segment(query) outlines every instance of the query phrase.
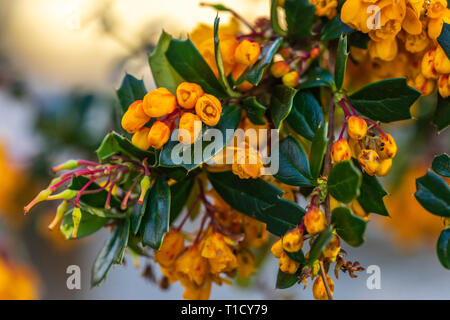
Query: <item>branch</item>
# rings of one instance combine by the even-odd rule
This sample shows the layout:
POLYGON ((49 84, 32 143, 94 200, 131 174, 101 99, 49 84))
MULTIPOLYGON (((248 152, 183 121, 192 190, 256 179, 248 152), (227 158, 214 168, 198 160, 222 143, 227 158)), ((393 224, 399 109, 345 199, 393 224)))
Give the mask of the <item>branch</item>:
MULTIPOLYGON (((331 99, 331 104, 329 110, 328 128, 328 132, 327 136, 328 138, 328 142, 324 159, 324 176, 327 178, 332 168, 331 163, 331 148, 334 141, 334 125, 335 109, 335 105, 333 99, 331 99)), ((329 194, 327 194, 325 201, 325 212, 327 219, 328 226, 330 224, 331 220, 330 203, 329 194)))
POLYGON ((328 300, 333 300, 333 297, 331 292, 326 278, 326 274, 324 269, 323 262, 321 261, 319 261, 320 269, 321 276, 325 287, 328 298, 328 300))

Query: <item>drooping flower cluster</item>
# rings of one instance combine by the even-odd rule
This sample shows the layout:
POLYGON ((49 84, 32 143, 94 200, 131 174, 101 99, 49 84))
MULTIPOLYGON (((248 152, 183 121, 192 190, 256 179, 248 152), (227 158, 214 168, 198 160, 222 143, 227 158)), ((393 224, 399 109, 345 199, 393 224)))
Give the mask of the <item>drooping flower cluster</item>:
POLYGON ((176 96, 164 87, 153 90, 146 94, 143 100, 136 101, 132 103, 122 117, 122 127, 128 132, 133 134, 132 143, 141 149, 146 150, 152 147, 156 149, 162 148, 168 141, 170 137, 171 131, 175 129, 177 119, 178 121, 179 133, 178 140, 184 144, 193 144, 201 131, 201 123, 211 126, 215 126, 219 121, 221 116, 222 108, 221 102, 215 96, 205 93, 199 84, 183 82, 176 88, 176 96), (150 127, 144 126, 152 120, 155 120, 150 127))

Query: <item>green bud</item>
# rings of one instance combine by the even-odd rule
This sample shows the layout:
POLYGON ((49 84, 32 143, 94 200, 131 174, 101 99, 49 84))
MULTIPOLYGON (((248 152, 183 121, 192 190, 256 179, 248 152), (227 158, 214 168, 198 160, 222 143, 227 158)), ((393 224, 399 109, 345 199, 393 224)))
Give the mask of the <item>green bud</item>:
POLYGON ((143 204, 143 201, 147 192, 149 189, 151 184, 150 177, 148 176, 144 176, 141 181, 140 183, 141 191, 140 196, 138 202, 138 204, 143 204))
POLYGON ((77 238, 77 235, 79 227, 82 217, 82 213, 80 208, 79 207, 75 207, 72 213, 73 227, 72 238, 77 238))
POLYGON ((57 208, 56 214, 53 220, 48 227, 51 230, 53 230, 56 226, 62 219, 64 215, 67 210, 68 204, 69 202, 66 200, 64 200, 57 208))
POLYGON ((77 168, 79 165, 77 160, 69 160, 57 166, 53 167, 52 171, 55 172, 57 172, 63 170, 71 170, 77 168))
POLYGON ((70 189, 67 189, 58 194, 49 196, 48 199, 49 200, 58 200, 56 199, 68 200, 73 199, 77 195, 79 191, 70 189))

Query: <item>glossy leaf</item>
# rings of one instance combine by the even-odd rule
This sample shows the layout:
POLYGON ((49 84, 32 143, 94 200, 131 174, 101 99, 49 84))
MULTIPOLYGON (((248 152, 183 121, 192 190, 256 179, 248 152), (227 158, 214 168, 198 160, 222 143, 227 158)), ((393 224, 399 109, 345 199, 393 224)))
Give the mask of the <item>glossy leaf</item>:
POLYGON ((287 118, 287 121, 291 127, 291 128, 304 137, 309 140, 312 141, 319 125, 324 123, 324 119, 322 110, 319 104, 312 94, 306 91, 298 91, 294 98, 292 110, 287 118))
POLYGON ((343 84, 346 71, 347 61, 348 57, 347 44, 347 36, 343 36, 341 35, 340 39, 339 39, 336 58, 335 68, 335 72, 334 77, 336 86, 338 90, 341 89, 341 88, 343 84))
POLYGON ((321 35, 321 40, 325 41, 328 40, 338 39, 341 35, 342 34, 347 34, 353 32, 354 30, 347 25, 342 22, 339 14, 330 21, 329 20, 322 30, 321 35))
POLYGON ((306 260, 302 250, 300 250, 296 252, 289 252, 285 251, 285 252, 290 259, 295 261, 299 263, 305 263, 306 260))
POLYGON ((443 230, 442 231, 437 242, 437 252, 438 258, 441 263, 446 269, 450 269, 450 228, 447 228, 443 230))
POLYGON ((275 33, 281 36, 286 36, 286 31, 281 28, 279 23, 278 16, 278 0, 271 0, 270 18, 271 24, 272 29, 276 32, 275 33))
POLYGON ((361 245, 364 241, 364 235, 367 223, 365 220, 352 214, 349 208, 343 207, 338 207, 333 210, 332 214, 332 218, 331 222, 334 224, 337 234, 346 242, 350 245, 356 247, 361 245))
POLYGON ((449 178, 450 178, 450 157, 446 154, 442 154, 440 155, 435 157, 432 163, 432 169, 438 174, 444 177, 449 178))
POLYGON ((154 81, 157 87, 163 87, 167 89, 174 94, 176 94, 176 89, 181 82, 183 82, 183 79, 170 64, 166 56, 166 52, 170 44, 172 38, 170 35, 163 31, 153 52, 149 57, 149 62, 154 81))
MULTIPOLYGON (((102 228, 109 220, 108 218, 92 215, 86 211, 82 206, 81 208, 82 216, 77 234, 77 239, 86 237, 94 233, 102 228)), ((66 239, 72 239, 72 235, 74 226, 73 224, 72 215, 73 209, 65 214, 61 223, 60 227, 60 231, 66 239)))
POLYGON ((229 8, 222 4, 218 3, 206 3, 202 2, 201 5, 203 6, 212 8, 218 11, 229 12, 230 10, 229 8))
POLYGON ((450 99, 448 98, 442 98, 438 93, 438 100, 436 109, 432 120, 433 124, 437 127, 438 131, 441 132, 447 128, 450 124, 450 99))
POLYGON ((307 262, 308 265, 312 265, 312 263, 320 258, 321 255, 323 250, 326 246, 332 239, 333 237, 332 228, 330 225, 328 228, 318 235, 316 239, 312 243, 307 262))
POLYGON ((351 103, 355 109, 365 116, 373 120, 384 122, 390 122, 409 119, 411 118, 410 109, 411 105, 418 99, 421 94, 415 89, 408 86, 405 78, 395 78, 372 83, 363 87, 349 97, 351 103))
POLYGON ((335 164, 329 175, 327 183, 328 185, 328 190, 333 197, 337 200, 344 203, 349 203, 359 195, 359 190, 361 185, 362 179, 362 174, 359 169, 355 167, 351 161, 342 161, 335 164))
POLYGON ((178 216, 182 210, 186 203, 191 193, 195 180, 193 179, 186 179, 183 181, 178 182, 170 186, 171 201, 170 208, 170 222, 174 221, 178 216))
POLYGON ((279 129, 284 119, 286 119, 290 112, 292 108, 293 102, 294 97, 297 91, 295 89, 282 85, 278 85, 273 88, 270 104, 270 109, 275 129, 279 129))
POLYGON ((307 72, 306 76, 301 78, 297 89, 302 90, 300 89, 305 89, 317 87, 328 87, 334 90, 336 86, 335 85, 333 77, 329 71, 320 67, 316 67, 314 68, 310 68, 311 70, 307 72))
POLYGON ((290 136, 280 142, 279 147, 279 171, 274 175, 276 179, 286 184, 294 186, 312 186, 314 185, 311 179, 311 175, 307 156, 301 145, 292 137, 290 136))
POLYGON ((281 237, 283 235, 288 231, 299 225, 303 220, 303 218, 306 213, 304 209, 297 204, 291 201, 285 199, 281 199, 274 204, 262 210, 261 215, 258 220, 267 224, 267 230, 273 234, 281 237))
POLYGON ((121 86, 116 92, 118 98, 121 106, 122 113, 125 113, 130 105, 137 100, 142 100, 147 92, 143 80, 137 80, 133 75, 126 74, 122 82, 121 86))
POLYGON ((131 227, 131 231, 133 235, 137 234, 140 228, 145 211, 146 211, 150 201, 150 190, 148 190, 144 198, 142 205, 136 204, 133 209, 130 219, 131 227))
POLYGON ((265 122, 264 117, 266 110, 266 109, 262 104, 257 101, 256 97, 252 96, 248 97, 243 100, 243 107, 246 111, 247 112, 247 116, 252 123, 256 125, 266 125, 266 120, 265 122))
POLYGON ((204 91, 219 98, 225 97, 226 95, 220 83, 193 43, 190 39, 183 40, 177 39, 172 39, 166 52, 166 57, 177 73, 187 81, 196 83, 200 85, 204 91))
POLYGON ((310 157, 310 162, 311 176, 315 181, 319 177, 321 170, 328 140, 327 135, 327 124, 322 124, 324 125, 319 126, 317 130, 313 139, 311 148, 310 157))
POLYGON ((299 279, 297 274, 291 274, 285 273, 280 270, 279 270, 277 275, 276 286, 277 289, 286 289, 291 287, 297 283, 298 279, 299 279))
POLYGON ((149 203, 142 219, 142 242, 144 246, 149 246, 157 251, 162 243, 165 233, 169 230, 170 210, 171 195, 169 186, 167 180, 161 177, 158 177, 150 191, 149 203))
POLYGON ((450 189, 447 183, 441 178, 433 172, 429 170, 424 176, 417 179, 416 182, 416 193, 414 194, 419 203, 427 210, 433 214, 444 217, 450 217, 450 189))
POLYGON ((450 24, 448 23, 444 23, 442 29, 440 36, 437 39, 439 43, 444 50, 448 58, 450 59, 450 24))
POLYGON ((301 39, 306 38, 312 35, 312 29, 314 18, 315 6, 311 4, 308 0, 286 0, 284 6, 286 14, 286 19, 288 36, 294 39, 301 39))

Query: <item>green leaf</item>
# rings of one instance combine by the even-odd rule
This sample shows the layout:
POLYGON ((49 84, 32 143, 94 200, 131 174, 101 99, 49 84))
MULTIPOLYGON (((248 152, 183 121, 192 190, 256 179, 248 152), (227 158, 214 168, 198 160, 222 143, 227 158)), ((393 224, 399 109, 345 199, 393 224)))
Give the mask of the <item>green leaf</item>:
POLYGON ((351 161, 342 161, 335 164, 329 175, 327 183, 328 185, 328 190, 333 197, 337 200, 344 203, 348 203, 350 202, 359 195, 359 189, 361 185, 362 181, 362 175, 360 170, 354 166, 351 161))
POLYGON ((178 216, 182 210, 186 203, 189 197, 195 181, 194 179, 186 179, 176 183, 171 186, 170 187, 171 200, 170 209, 170 222, 174 221, 178 216))
POLYGON ((92 271, 91 282, 91 286, 96 286, 106 277, 107 273, 112 265, 121 263, 123 258, 124 253, 127 246, 128 238, 129 234, 130 224, 129 219, 125 219, 123 222, 116 227, 109 239, 105 245, 101 250, 94 263, 92 271))
POLYGON ((312 243, 307 262, 308 265, 312 265, 315 261, 319 259, 321 255, 323 250, 332 239, 333 237, 332 228, 330 225, 328 228, 318 235, 316 239, 312 243))
POLYGON ((146 210, 149 205, 150 199, 150 190, 148 190, 144 198, 142 205, 138 204, 134 206, 130 219, 131 227, 131 231, 133 235, 137 235, 141 225, 142 219, 146 210))
POLYGON ((279 149, 279 171, 274 175, 276 179, 286 184, 294 186, 312 186, 314 185, 311 179, 311 175, 307 155, 299 143, 292 137, 290 136, 280 142, 279 149))
POLYGON ((273 234, 281 237, 288 231, 299 225, 303 220, 303 218, 306 213, 304 209, 297 204, 293 202, 286 199, 281 199, 271 206, 266 208, 262 210, 261 215, 258 220, 267 224, 267 230, 273 234))
POLYGON ((337 39, 342 35, 340 34, 347 34, 353 32, 354 30, 345 24, 341 21, 340 15, 337 15, 336 17, 326 23, 326 24, 322 30, 321 35, 321 40, 323 41, 337 39))
MULTIPOLYGON (((383 197, 388 194, 375 176, 371 176, 363 172, 361 177, 363 177, 360 189, 360 194, 357 199, 360 204, 367 213, 374 213, 379 214, 385 216, 390 216, 384 204, 383 197)), ((353 163, 359 168, 361 167, 355 158, 353 163)))
MULTIPOLYGON (((103 209, 109 193, 105 190, 93 194, 85 194, 81 196, 80 200, 82 204, 97 208, 103 209)), ((72 179, 71 183, 68 188, 72 190, 81 190, 85 184, 91 180, 83 176, 79 176, 72 179)), ((112 195, 110 201, 111 207, 119 209, 121 202, 116 196, 112 195)), ((95 190, 101 188, 98 184, 94 182, 85 190, 95 190)), ((111 210, 109 214, 114 215, 111 210)))
POLYGON ((437 39, 439 43, 444 50, 448 58, 450 59, 450 24, 446 23, 444 23, 440 36, 437 39))
POLYGON ((311 88, 316 87, 328 87, 334 90, 336 86, 334 82, 333 77, 329 71, 320 67, 316 67, 314 68, 310 68, 311 70, 307 72, 306 77, 301 78, 299 84, 297 87, 298 90, 311 88))
MULTIPOLYGON (((291 274, 285 273, 280 270, 279 270, 277 275, 276 286, 277 289, 286 289, 291 287, 296 284, 299 279, 297 274, 291 274)), ((276 3, 277 0, 275 0, 276 3)))
POLYGON ((437 243, 437 253, 439 260, 443 266, 447 269, 450 269, 450 228, 449 228, 442 230, 437 243))
POLYGON ((177 39, 171 39, 169 46, 166 52, 167 59, 180 76, 187 81, 196 83, 200 85, 204 91, 217 97, 218 98, 223 98, 227 96, 220 83, 193 43, 190 39, 183 40, 177 39))
POLYGON ((373 120, 384 122, 390 122, 409 119, 411 118, 410 110, 410 106, 420 97, 421 93, 415 89, 408 86, 405 78, 395 78, 372 83, 363 87, 349 97, 351 103, 355 108, 357 110, 365 116, 373 120))
POLYGON ((149 57, 149 62, 151 70, 155 83, 157 87, 164 87, 174 94, 176 94, 176 90, 179 84, 183 82, 183 78, 178 74, 169 62, 166 56, 166 52, 170 44, 172 38, 170 35, 163 31, 153 52, 149 57))
POLYGON ((286 0, 284 5, 286 14, 286 19, 288 30, 288 34, 290 38, 297 39, 301 39, 306 38, 312 35, 312 28, 314 20, 315 5, 310 4, 308 0, 286 0))
POLYGON ((296 252, 290 252, 284 251, 286 254, 290 259, 295 261, 299 263, 305 263, 306 260, 302 250, 300 250, 296 252))
POLYGON ((337 234, 346 242, 350 245, 356 247, 361 245, 364 241, 364 235, 367 223, 365 220, 352 214, 349 208, 343 207, 338 207, 333 210, 332 215, 332 219, 331 221, 335 226, 337 234))
POLYGON ((228 95, 232 97, 239 97, 240 93, 233 91, 228 82, 227 76, 226 76, 223 64, 223 62, 219 45, 219 34, 218 36, 219 28, 219 24, 220 20, 218 16, 216 16, 214 24, 214 41, 215 59, 218 70, 219 76, 219 82, 220 80, 222 86, 228 95))
POLYGON ((312 142, 310 156, 310 161, 311 175, 314 181, 319 177, 321 170, 328 140, 327 135, 327 124, 322 124, 324 125, 319 126, 315 134, 312 142))
POLYGON ((228 105, 223 108, 221 118, 218 124, 214 128, 220 130, 222 133, 222 140, 217 142, 212 130, 208 130, 206 126, 203 126, 202 132, 193 145, 185 146, 178 142, 177 133, 176 131, 173 132, 170 141, 165 145, 160 153, 159 160, 160 166, 167 167, 182 167, 189 171, 192 171, 203 163, 209 160, 223 149, 233 137, 233 135, 227 134, 227 129, 235 130, 240 122, 242 109, 235 106, 228 105), (210 149, 214 146, 213 150, 207 154, 203 154, 208 145, 210 149), (196 158, 195 156, 197 148, 198 149, 202 150, 202 154, 196 158), (179 156, 177 160, 172 153, 179 156))
POLYGON ((262 51, 260 59, 235 82, 234 87, 239 85, 246 81, 247 81, 256 86, 260 83, 265 71, 272 61, 274 56, 277 52, 282 42, 282 38, 276 38, 272 43, 265 46, 262 51))
POLYGON ((450 189, 447 183, 441 178, 430 170, 423 177, 416 179, 416 193, 414 194, 419 203, 427 210, 433 214, 444 217, 450 217, 450 189))
POLYGON ((274 87, 270 101, 270 109, 275 129, 279 129, 283 121, 289 114, 291 110, 293 103, 294 97, 297 91, 295 89, 282 85, 278 85, 274 87))
POLYGON ((143 80, 137 80, 133 75, 126 74, 122 82, 121 86, 116 92, 118 98, 121 106, 122 113, 125 113, 130 105, 137 100, 142 100, 147 92, 143 80))
MULTIPOLYGON (((82 216, 77 234, 77 239, 85 237, 90 235, 101 229, 109 220, 108 218, 104 218, 96 215, 92 215, 86 211, 83 205, 81 208, 82 216)), ((61 223, 60 227, 60 231, 66 239, 72 239, 73 228, 73 224, 72 215, 73 209, 65 214, 61 223)))
POLYGON ((279 24, 278 17, 278 0, 271 0, 270 18, 272 30, 276 31, 274 32, 280 36, 286 36, 286 31, 281 28, 279 24))
POLYGON ((323 113, 319 104, 312 94, 306 91, 298 91, 294 98, 292 110, 287 118, 287 120, 292 129, 307 139, 312 141, 319 125, 324 123, 323 113))
POLYGON ((210 7, 218 11, 228 12, 232 10, 222 4, 216 3, 218 4, 208 3, 203 3, 203 2, 200 4, 201 6, 210 7))
POLYGON ((442 154, 440 155, 435 157, 432 163, 432 169, 438 174, 444 177, 449 178, 450 178, 450 157, 446 154, 442 154))
POLYGON ((262 104, 257 101, 256 97, 252 96, 248 97, 243 100, 243 107, 246 111, 247 112, 247 116, 253 124, 258 125, 265 125, 266 121, 264 120, 264 116, 266 109, 262 104))
POLYGON ((433 118, 432 122, 437 128, 440 133, 450 125, 450 99, 448 98, 442 98, 438 93, 438 100, 436 109, 433 118))
POLYGON ((336 60, 335 67, 335 72, 334 77, 337 89, 340 90, 343 84, 346 71, 347 59, 348 59, 347 42, 347 36, 341 36, 338 43, 338 44, 336 60))
POLYGON ((149 203, 144 214, 142 222, 142 242, 144 246, 149 246, 157 251, 161 246, 165 233, 169 231, 170 209, 171 195, 167 180, 161 177, 157 177, 155 182, 150 192, 149 203))
POLYGON ((100 146, 96 151, 98 158, 101 163, 105 163, 111 157, 115 155, 120 155, 140 161, 141 161, 147 158, 147 164, 150 166, 154 166, 156 163, 156 156, 154 151, 145 151, 136 147, 132 144, 130 140, 113 131, 106 135, 100 146))
POLYGON ((370 39, 368 35, 368 34, 360 32, 361 31, 357 31, 355 32, 351 32, 348 36, 349 47, 356 47, 362 49, 367 49, 368 47, 368 43, 370 39))

